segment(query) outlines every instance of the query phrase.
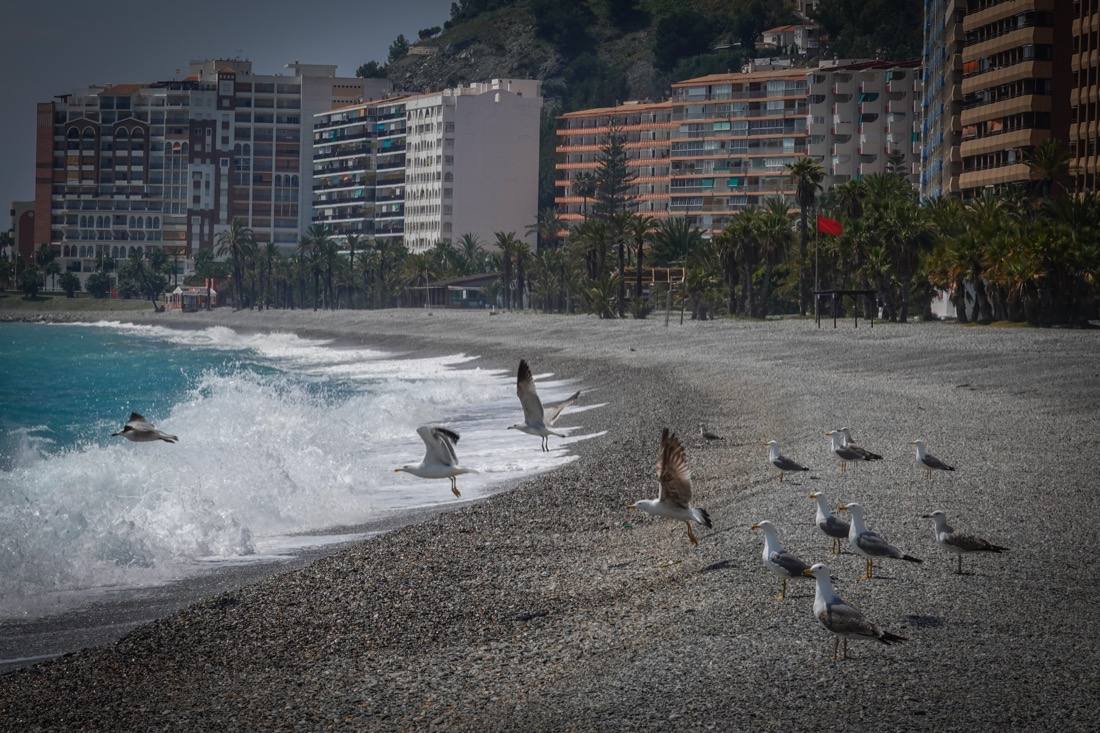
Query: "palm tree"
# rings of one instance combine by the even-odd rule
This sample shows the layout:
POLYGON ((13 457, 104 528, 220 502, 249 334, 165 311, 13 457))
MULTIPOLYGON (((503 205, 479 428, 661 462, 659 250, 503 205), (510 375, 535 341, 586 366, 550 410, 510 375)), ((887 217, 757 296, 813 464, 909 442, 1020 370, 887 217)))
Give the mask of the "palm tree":
POLYGON ((584 221, 587 222, 588 218, 587 200, 595 196, 597 189, 597 182, 596 173, 589 171, 585 171, 580 173, 575 177, 573 186, 575 194, 582 197, 582 213, 584 221))
POLYGON ((324 266, 326 307, 330 310, 336 309, 336 300, 334 290, 334 273, 338 266, 340 258, 339 245, 332 239, 325 237, 320 243, 319 248, 322 261, 324 266))
POLYGON ((232 261, 234 284, 234 289, 236 296, 236 308, 240 310, 243 290, 243 267, 255 238, 253 230, 245 226, 240 219, 234 219, 230 224, 227 230, 218 235, 215 241, 216 246, 215 254, 220 257, 229 257, 232 261))
POLYGON ((783 197, 770 197, 765 202, 758 225, 759 241, 765 269, 760 305, 761 317, 766 318, 769 312, 773 270, 778 259, 788 248, 791 236, 791 222, 788 202, 783 197))
POLYGON ((635 272, 634 295, 633 293, 635 313, 641 313, 642 288, 645 245, 657 223, 656 219, 643 214, 635 214, 630 217, 626 223, 625 232, 634 245, 635 272))
MULTIPOLYGON (((268 308, 270 308, 273 295, 271 292, 273 280, 274 272, 282 258, 281 253, 277 245, 273 242, 267 242, 263 249, 263 260, 266 267, 266 286, 264 290, 264 298, 268 308)), ((273 298, 277 301, 277 297, 273 298)))
MULTIPOLYGON (((332 307, 332 277, 334 264, 339 252, 339 248, 331 238, 327 226, 316 224, 307 228, 306 237, 309 242, 314 255, 318 263, 318 273, 323 272, 325 276, 325 298, 326 306, 332 307)), ((315 283, 315 293, 317 288, 315 283)))
POLYGON ((1069 165, 1072 155, 1058 139, 1052 137, 1044 140, 1032 149, 1025 159, 1032 177, 1036 183, 1036 193, 1043 198, 1048 198, 1053 194, 1055 185, 1064 188, 1064 180, 1069 176, 1069 165))
MULTIPOLYGON (((354 233, 350 233, 345 236, 345 244, 348 248, 349 252, 349 259, 348 263, 350 272, 355 274, 355 259, 357 250, 362 250, 360 235, 354 233)), ((353 276, 348 282, 349 296, 349 307, 354 307, 355 280, 353 276)))
POLYGON ((423 305, 428 306, 430 296, 429 279, 436 275, 436 263, 431 252, 419 252, 408 256, 405 262, 407 282, 422 283, 423 289, 423 305))
POLYGON ((659 264, 666 265, 685 262, 693 251, 699 247, 703 241, 702 232, 684 217, 671 217, 658 223, 652 234, 652 247, 651 251, 655 262, 659 264))
POLYGON ((484 254, 479 240, 475 234, 467 233, 460 238, 459 249, 459 256, 463 274, 475 274, 483 269, 483 258, 484 254))
POLYGON ((527 226, 524 233, 528 236, 534 235, 536 240, 536 251, 540 251, 546 247, 557 247, 560 231, 564 228, 564 224, 552 207, 546 207, 540 211, 536 222, 527 226))
POLYGON ((804 157, 786 166, 788 176, 796 185, 796 201, 800 209, 798 274, 799 282, 798 294, 799 312, 803 314, 807 313, 808 291, 805 269, 808 232, 808 213, 815 206, 817 193, 821 188, 821 182, 824 177, 824 170, 814 158, 804 157))
POLYGON ((519 242, 514 233, 495 232, 495 236, 501 263, 501 277, 504 299, 504 306, 509 309, 513 307, 513 294, 515 287, 513 280, 513 259, 516 254, 519 242))
POLYGON ((732 239, 733 256, 740 265, 742 304, 741 312, 751 317, 755 315, 754 288, 754 277, 760 252, 760 233, 762 229, 761 221, 763 214, 762 210, 755 206, 749 206, 733 218, 726 230, 732 239))

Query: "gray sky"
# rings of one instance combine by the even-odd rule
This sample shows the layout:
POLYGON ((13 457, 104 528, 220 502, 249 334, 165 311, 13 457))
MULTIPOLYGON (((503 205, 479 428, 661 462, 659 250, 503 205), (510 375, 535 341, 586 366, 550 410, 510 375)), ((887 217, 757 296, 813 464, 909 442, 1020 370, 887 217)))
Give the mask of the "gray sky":
POLYGON ((0 25, 0 62, 6 111, 0 118, 0 230, 10 227, 8 212, 10 201, 33 199, 35 103, 92 83, 153 81, 173 78, 191 59, 239 56, 250 59, 258 73, 281 73, 287 62, 339 64, 338 74, 352 75, 359 64, 370 59, 384 61, 390 43, 400 32, 413 39, 420 28, 443 24, 449 14, 450 0, 189 0, 185 3, 152 0, 98 0, 89 3, 72 0, 3 0, 3 21, 0 25))

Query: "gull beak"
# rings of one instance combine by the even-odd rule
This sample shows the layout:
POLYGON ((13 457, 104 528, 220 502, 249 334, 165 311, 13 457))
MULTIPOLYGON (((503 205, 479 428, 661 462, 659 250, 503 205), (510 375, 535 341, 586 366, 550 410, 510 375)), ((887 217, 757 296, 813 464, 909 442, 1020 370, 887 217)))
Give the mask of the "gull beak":
POLYGON ((625 504, 625 509, 629 511, 630 510, 636 510, 637 508, 632 504, 627 504, 626 506, 625 504))
POLYGON ((806 568, 802 570, 802 575, 806 577, 814 577, 814 575, 811 569, 810 568, 806 568))
POLYGON ((761 526, 757 523, 755 523, 751 525, 750 530, 758 530, 761 526))
POLYGON ((930 514, 921 515, 921 518, 926 518, 924 519, 932 518, 932 515, 930 514))
POLYGON ((112 437, 119 436, 123 434, 120 432, 116 432, 111 434, 112 437))
POLYGON ((846 505, 839 505, 837 506, 837 510, 843 512, 847 512, 848 510, 848 505, 844 504, 846 505))
POLYGON ((400 473, 401 471, 401 469, 399 468, 395 469, 394 470, 395 473, 400 473))
POLYGON ((914 445, 916 444, 921 441, 918 440, 914 440, 909 444, 914 445))

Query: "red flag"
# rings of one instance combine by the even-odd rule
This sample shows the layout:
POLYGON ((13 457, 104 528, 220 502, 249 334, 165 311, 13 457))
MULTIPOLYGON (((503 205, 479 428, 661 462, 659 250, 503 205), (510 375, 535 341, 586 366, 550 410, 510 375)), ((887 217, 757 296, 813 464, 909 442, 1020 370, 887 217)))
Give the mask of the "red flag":
POLYGON ((819 214, 817 218, 817 228, 818 232, 835 236, 840 236, 843 232, 843 227, 840 221, 819 214))

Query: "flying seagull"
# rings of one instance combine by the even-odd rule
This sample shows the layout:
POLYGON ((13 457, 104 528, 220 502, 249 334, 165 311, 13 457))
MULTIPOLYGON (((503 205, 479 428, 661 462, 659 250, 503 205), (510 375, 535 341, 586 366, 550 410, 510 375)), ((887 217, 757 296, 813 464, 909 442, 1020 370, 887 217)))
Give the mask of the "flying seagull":
POLYGON ((871 579, 873 575, 873 560, 879 558, 893 558, 918 563, 923 561, 906 554, 887 542, 882 536, 872 531, 868 530, 864 522, 864 509, 859 503, 850 503, 837 508, 842 511, 847 511, 852 517, 848 538, 850 547, 858 554, 864 557, 866 561, 866 568, 865 579, 871 579))
POLYGON ((509 429, 515 429, 530 435, 540 436, 542 440, 542 450, 548 452, 548 437, 552 435, 560 437, 566 436, 550 429, 566 407, 575 404, 580 394, 579 390, 563 401, 543 406, 538 396, 532 374, 526 360, 521 360, 517 371, 517 393, 524 412, 524 423, 509 426, 509 429))
POLYGON ((962 574, 962 558, 965 553, 984 552, 1000 553, 1008 550, 1008 548, 992 544, 986 540, 972 535, 966 535, 955 532, 947 523, 946 516, 943 511, 937 510, 922 517, 934 519, 934 537, 936 542, 946 550, 956 553, 958 561, 956 574, 962 574))
POLYGON ((628 505, 628 509, 636 509, 654 515, 686 522, 689 541, 694 545, 698 545, 698 540, 693 531, 692 522, 703 525, 709 529, 712 525, 708 512, 703 508, 691 506, 692 486, 685 452, 679 438, 665 427, 662 433, 657 466, 657 475, 659 482, 659 495, 657 499, 647 500, 640 500, 628 505))
POLYGON ((397 468, 394 472, 405 472, 421 478, 430 479, 450 479, 452 493, 457 497, 461 496, 457 487, 456 476, 478 471, 459 466, 455 448, 460 437, 458 433, 443 427, 426 425, 417 428, 417 432, 425 444, 426 452, 421 462, 415 465, 409 464, 397 468))
POLYGON ((827 501, 823 492, 814 492, 809 494, 809 498, 816 501, 816 513, 815 522, 819 529, 834 540, 832 550, 834 555, 839 554, 841 547, 840 540, 848 538, 850 527, 849 523, 836 517, 828 507, 827 501))
POLYGON ((764 548, 762 554, 763 565, 769 570, 781 576, 782 580, 782 590, 775 600, 784 601, 789 578, 800 578, 810 566, 794 555, 784 550, 775 527, 769 521, 765 520, 751 525, 751 530, 762 530, 764 534, 764 548))
POLYGON ((951 471, 952 472, 956 470, 953 466, 948 465, 926 451, 924 441, 919 439, 911 442, 916 448, 916 462, 920 465, 924 467, 928 479, 931 480, 933 470, 951 471))
POLYGON ((790 472, 809 471, 810 469, 805 467, 781 454, 778 442, 773 439, 766 444, 769 448, 768 461, 780 471, 779 478, 782 483, 785 473, 790 472))
POLYGON ((849 427, 843 427, 838 430, 842 435, 843 439, 842 443, 844 447, 849 448, 858 452, 864 456, 864 460, 882 460, 882 456, 867 450, 856 444, 852 438, 849 427))
POLYGON ((699 430, 700 436, 709 442, 718 441, 725 441, 724 437, 708 430, 705 424, 701 423, 699 425, 699 430))
POLYGON ((830 438, 831 442, 831 450, 839 461, 838 465, 840 474, 846 474, 848 462, 865 461, 873 460, 868 456, 866 451, 858 450, 853 446, 845 446, 843 434, 837 430, 832 430, 825 433, 825 437, 830 438))
POLYGON ((136 412, 131 412, 128 421, 124 426, 121 431, 110 434, 113 436, 121 436, 133 442, 149 442, 159 440, 170 443, 177 443, 177 436, 165 433, 157 429, 140 414, 136 412))
POLYGON ((848 638, 875 640, 888 645, 908 640, 907 638, 889 632, 866 620, 861 612, 838 596, 832 584, 829 567, 819 563, 803 571, 804 575, 815 578, 816 583, 815 598, 813 606, 814 615, 826 629, 835 635, 833 653, 833 661, 837 660, 840 645, 843 640, 843 651, 839 659, 847 659, 847 642, 848 638))

